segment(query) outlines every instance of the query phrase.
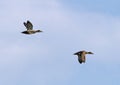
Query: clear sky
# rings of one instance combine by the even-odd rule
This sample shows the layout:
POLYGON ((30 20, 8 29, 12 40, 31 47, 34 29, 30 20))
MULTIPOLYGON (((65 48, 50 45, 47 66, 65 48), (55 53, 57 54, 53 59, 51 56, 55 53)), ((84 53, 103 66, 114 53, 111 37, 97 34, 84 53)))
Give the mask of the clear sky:
POLYGON ((0 40, 1 38, 0 45, 0 85, 120 85, 120 36, 120 0, 1 0, 0 3, 0 40), (39 29, 43 31, 43 33, 39 33, 32 35, 25 35, 20 32, 26 30, 22 22, 29 20, 34 24, 34 29, 39 29), (95 54, 86 56, 87 59, 85 64, 79 64, 78 59, 77 61, 77 56, 73 55, 76 51, 84 50, 93 52, 95 54))

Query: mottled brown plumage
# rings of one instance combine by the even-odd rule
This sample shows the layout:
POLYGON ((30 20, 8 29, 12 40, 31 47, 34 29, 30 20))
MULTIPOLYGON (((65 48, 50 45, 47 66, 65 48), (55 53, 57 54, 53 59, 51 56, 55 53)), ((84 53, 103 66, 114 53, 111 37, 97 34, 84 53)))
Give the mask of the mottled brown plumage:
POLYGON ((33 30, 33 26, 31 22, 29 21, 28 20, 26 24, 26 22, 23 23, 27 30, 22 32, 24 34, 34 34, 38 32, 43 32, 40 30, 33 30))
POLYGON ((88 54, 94 54, 91 52, 87 52, 83 50, 84 51, 80 51, 73 54, 78 56, 78 60, 80 64, 85 63, 86 59, 85 55, 88 54))

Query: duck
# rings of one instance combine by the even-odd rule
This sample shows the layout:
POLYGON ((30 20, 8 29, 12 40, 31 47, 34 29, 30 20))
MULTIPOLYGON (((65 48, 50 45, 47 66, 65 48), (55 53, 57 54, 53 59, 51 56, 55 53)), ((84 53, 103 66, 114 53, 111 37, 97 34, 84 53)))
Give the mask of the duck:
POLYGON ((78 60, 80 64, 85 63, 86 59, 85 55, 88 54, 94 54, 92 52, 88 52, 84 50, 82 51, 80 51, 73 54, 78 56, 78 60))
POLYGON ((33 25, 28 19, 27 22, 23 22, 23 23, 27 30, 22 32, 24 34, 34 34, 39 32, 43 32, 40 30, 33 30, 33 25))

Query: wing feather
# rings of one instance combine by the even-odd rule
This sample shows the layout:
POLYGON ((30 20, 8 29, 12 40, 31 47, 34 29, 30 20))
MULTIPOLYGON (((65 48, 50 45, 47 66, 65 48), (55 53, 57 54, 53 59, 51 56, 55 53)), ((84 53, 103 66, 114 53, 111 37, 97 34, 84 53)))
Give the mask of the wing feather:
POLYGON ((26 24, 25 22, 23 23, 27 30, 32 30, 33 28, 33 26, 31 22, 29 21, 28 20, 26 24))

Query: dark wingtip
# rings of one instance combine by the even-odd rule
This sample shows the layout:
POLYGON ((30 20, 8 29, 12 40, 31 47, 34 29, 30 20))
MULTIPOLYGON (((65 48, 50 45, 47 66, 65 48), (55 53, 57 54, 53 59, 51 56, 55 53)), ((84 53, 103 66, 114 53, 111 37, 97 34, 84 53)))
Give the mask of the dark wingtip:
POLYGON ((27 25, 25 24, 27 23, 23 22, 24 25, 27 25))
POLYGON ((76 53, 72 54, 75 55, 76 55, 76 53))
POLYGON ((78 55, 78 53, 74 53, 73 55, 78 55))
POLYGON ((31 23, 28 19, 27 22, 27 23, 31 23))

